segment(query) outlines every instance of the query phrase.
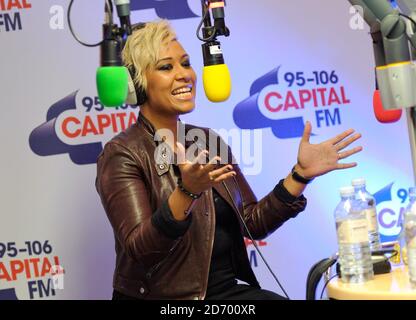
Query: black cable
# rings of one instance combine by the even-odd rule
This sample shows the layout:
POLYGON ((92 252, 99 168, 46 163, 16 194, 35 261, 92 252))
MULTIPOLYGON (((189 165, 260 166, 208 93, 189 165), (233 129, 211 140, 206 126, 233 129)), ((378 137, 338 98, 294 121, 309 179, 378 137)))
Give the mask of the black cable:
POLYGON ((321 290, 320 300, 322 300, 323 294, 325 289, 331 280, 335 277, 339 275, 337 272, 336 274, 331 277, 328 279, 323 287, 322 292, 321 290))
MULTIPOLYGON (((82 45, 86 46, 87 47, 93 47, 100 46, 103 42, 105 40, 103 40, 98 43, 94 44, 90 44, 86 43, 79 39, 73 30, 72 26, 71 21, 70 15, 72 7, 74 0, 71 0, 68 9, 67 16, 68 24, 70 31, 72 35, 75 39, 78 42, 82 45)), ((105 0, 107 8, 108 8, 108 12, 110 12, 112 17, 112 12, 109 0, 105 0)))
MULTIPOLYGON (((275 274, 274 273, 257 245, 248 228, 238 208, 234 208, 238 211, 238 215, 245 229, 255 248, 264 263, 275 280, 282 291, 286 297, 286 298, 290 300, 289 296, 275 274)), ((231 199, 233 199, 230 192, 228 188, 224 183, 225 188, 227 192, 231 199)), ((238 187, 238 182, 237 182, 235 177, 233 177, 235 183, 237 187, 238 192, 240 193, 240 197, 242 196, 238 187)))
POLYGON ((416 28, 416 21, 414 19, 407 15, 400 13, 399 14, 399 15, 404 17, 411 21, 414 25, 416 28))
MULTIPOLYGON (((237 213, 237 215, 241 221, 245 229, 255 248, 264 263, 275 280, 282 291, 286 297, 286 298, 290 300, 289 296, 275 274, 274 273, 257 245, 247 226, 241 213, 238 209, 233 200, 232 201, 233 206, 237 213)), ((240 197, 242 200, 243 198, 235 176, 233 176, 233 179, 240 197)), ((234 199, 233 198, 229 189, 225 183, 224 180, 222 183, 230 199, 234 199)), ((209 163, 209 159, 207 158, 207 159, 209 163)))
POLYGON ((209 42, 213 40, 215 40, 216 34, 216 30, 214 26, 213 28, 213 32, 211 36, 207 38, 204 38, 200 36, 200 31, 204 22, 204 21, 209 13, 209 8, 205 8, 205 0, 201 0, 203 11, 201 22, 199 24, 197 28, 196 35, 199 40, 203 42, 209 42))
MULTIPOLYGON (((416 21, 414 19, 407 15, 400 13, 399 12, 399 16, 402 16, 406 18, 413 23, 413 24, 416 29, 416 21)), ((411 44, 414 49, 416 49, 416 47, 413 43, 413 42, 410 41, 411 44)))

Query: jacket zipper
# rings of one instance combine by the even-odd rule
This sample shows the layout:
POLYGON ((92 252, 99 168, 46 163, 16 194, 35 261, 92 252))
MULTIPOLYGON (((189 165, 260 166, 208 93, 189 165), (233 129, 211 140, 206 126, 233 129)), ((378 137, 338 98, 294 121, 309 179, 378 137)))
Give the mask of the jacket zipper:
POLYGON ((146 278, 149 279, 157 272, 168 259, 172 254, 176 248, 180 243, 182 241, 183 237, 182 237, 178 239, 174 245, 169 251, 167 255, 159 262, 150 269, 146 274, 146 278))

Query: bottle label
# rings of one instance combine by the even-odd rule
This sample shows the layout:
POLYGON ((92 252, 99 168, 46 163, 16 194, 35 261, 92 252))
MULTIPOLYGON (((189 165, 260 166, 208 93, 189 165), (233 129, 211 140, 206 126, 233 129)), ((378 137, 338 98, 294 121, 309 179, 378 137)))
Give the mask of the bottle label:
POLYGON ((356 244, 365 242, 369 242, 368 232, 367 219, 355 219, 353 220, 348 220, 340 221, 336 223, 337 227, 337 231, 339 244, 343 245, 348 244, 356 244))
POLYGON ((367 219, 368 223, 368 231, 371 232, 376 232, 378 231, 377 216, 376 209, 374 208, 364 209, 364 213, 367 219))

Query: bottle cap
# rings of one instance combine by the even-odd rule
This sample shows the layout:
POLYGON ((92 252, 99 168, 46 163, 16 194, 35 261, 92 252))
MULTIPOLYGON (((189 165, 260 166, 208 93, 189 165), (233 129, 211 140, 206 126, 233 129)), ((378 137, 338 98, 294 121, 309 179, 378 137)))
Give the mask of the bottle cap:
POLYGON ((340 195, 344 197, 349 196, 353 196, 355 192, 353 187, 351 186, 348 186, 340 188, 340 195))
POLYGON ((352 182, 352 186, 365 186, 366 184, 366 180, 363 178, 356 178, 358 179, 353 179, 352 182))

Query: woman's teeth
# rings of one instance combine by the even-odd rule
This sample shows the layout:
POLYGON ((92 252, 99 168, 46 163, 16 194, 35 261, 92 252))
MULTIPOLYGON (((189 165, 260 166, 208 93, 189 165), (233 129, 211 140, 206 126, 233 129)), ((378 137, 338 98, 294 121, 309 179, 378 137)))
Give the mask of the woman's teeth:
POLYGON ((175 90, 171 93, 176 97, 182 99, 192 98, 192 89, 190 88, 182 88, 180 89, 175 90))
POLYGON ((175 97, 180 98, 188 98, 192 97, 192 96, 191 92, 186 92, 188 93, 184 93, 176 94, 175 97))

